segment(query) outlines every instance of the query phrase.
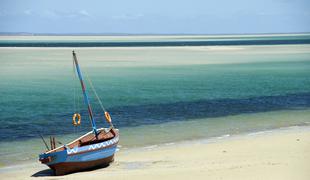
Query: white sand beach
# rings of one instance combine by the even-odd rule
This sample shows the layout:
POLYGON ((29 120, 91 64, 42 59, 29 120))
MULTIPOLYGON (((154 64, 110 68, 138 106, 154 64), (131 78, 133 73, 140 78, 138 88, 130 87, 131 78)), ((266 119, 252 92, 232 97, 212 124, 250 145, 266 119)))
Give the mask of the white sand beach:
POLYGON ((310 178, 310 131, 309 127, 303 128, 294 127, 272 132, 258 133, 250 135, 243 135, 221 139, 216 139, 207 141, 203 140, 192 142, 184 142, 166 145, 127 150, 122 150, 117 153, 115 160, 109 167, 85 172, 76 173, 64 176, 52 176, 50 170, 46 167, 37 163, 8 168, 2 168, 0 172, 1 179, 73 179, 77 180, 81 179, 134 179, 138 180, 153 179, 212 179, 256 179, 289 180, 294 179, 305 180, 310 178))

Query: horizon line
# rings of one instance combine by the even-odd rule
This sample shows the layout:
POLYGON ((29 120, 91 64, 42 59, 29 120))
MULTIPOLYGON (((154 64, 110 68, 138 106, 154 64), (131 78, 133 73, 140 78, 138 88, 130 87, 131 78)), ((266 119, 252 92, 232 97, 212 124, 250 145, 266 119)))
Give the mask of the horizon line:
POLYGON ((0 36, 12 36, 16 35, 29 36, 38 36, 45 35, 50 36, 48 35, 55 36, 66 36, 70 35, 75 36, 81 36, 79 35, 90 36, 96 35, 105 36, 113 36, 117 35, 122 36, 136 36, 155 35, 153 36, 162 35, 209 35, 273 35, 277 34, 281 35, 290 34, 310 34, 310 32, 285 32, 265 33, 41 33, 21 32, 0 32, 0 36))

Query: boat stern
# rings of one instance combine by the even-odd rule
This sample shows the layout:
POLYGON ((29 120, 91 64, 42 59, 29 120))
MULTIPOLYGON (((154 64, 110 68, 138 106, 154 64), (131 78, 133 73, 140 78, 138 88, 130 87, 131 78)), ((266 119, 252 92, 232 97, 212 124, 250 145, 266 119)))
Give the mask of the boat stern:
POLYGON ((52 161, 52 157, 50 156, 46 156, 48 155, 44 153, 39 155, 39 160, 42 164, 46 164, 52 161))
POLYGON ((62 150, 64 151, 54 152, 49 152, 43 153, 39 155, 39 161, 43 164, 49 165, 62 162, 65 162, 67 157, 67 153, 66 150, 62 150))

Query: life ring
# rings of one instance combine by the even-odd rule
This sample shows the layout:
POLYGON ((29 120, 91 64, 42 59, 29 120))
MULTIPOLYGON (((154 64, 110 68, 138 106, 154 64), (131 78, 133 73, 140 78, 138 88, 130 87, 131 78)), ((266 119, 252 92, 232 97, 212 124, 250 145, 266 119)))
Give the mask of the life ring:
POLYGON ((81 115, 79 113, 75 113, 73 116, 72 120, 74 120, 72 122, 74 126, 77 126, 81 124, 81 115), (78 120, 79 121, 76 121, 76 117, 78 120))
POLYGON ((105 117, 108 123, 111 123, 112 121, 110 115, 106 110, 104 114, 105 114, 105 117))

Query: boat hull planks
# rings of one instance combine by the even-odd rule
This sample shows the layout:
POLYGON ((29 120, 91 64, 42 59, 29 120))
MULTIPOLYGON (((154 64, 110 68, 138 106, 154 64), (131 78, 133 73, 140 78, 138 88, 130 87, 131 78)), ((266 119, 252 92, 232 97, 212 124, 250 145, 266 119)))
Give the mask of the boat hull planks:
POLYGON ((91 161, 81 162, 65 162, 52 165, 49 165, 49 167, 53 170, 54 170, 55 175, 63 175, 76 172, 87 170, 90 170, 96 168, 105 167, 109 165, 110 163, 114 161, 114 153, 113 155, 105 158, 91 161))

